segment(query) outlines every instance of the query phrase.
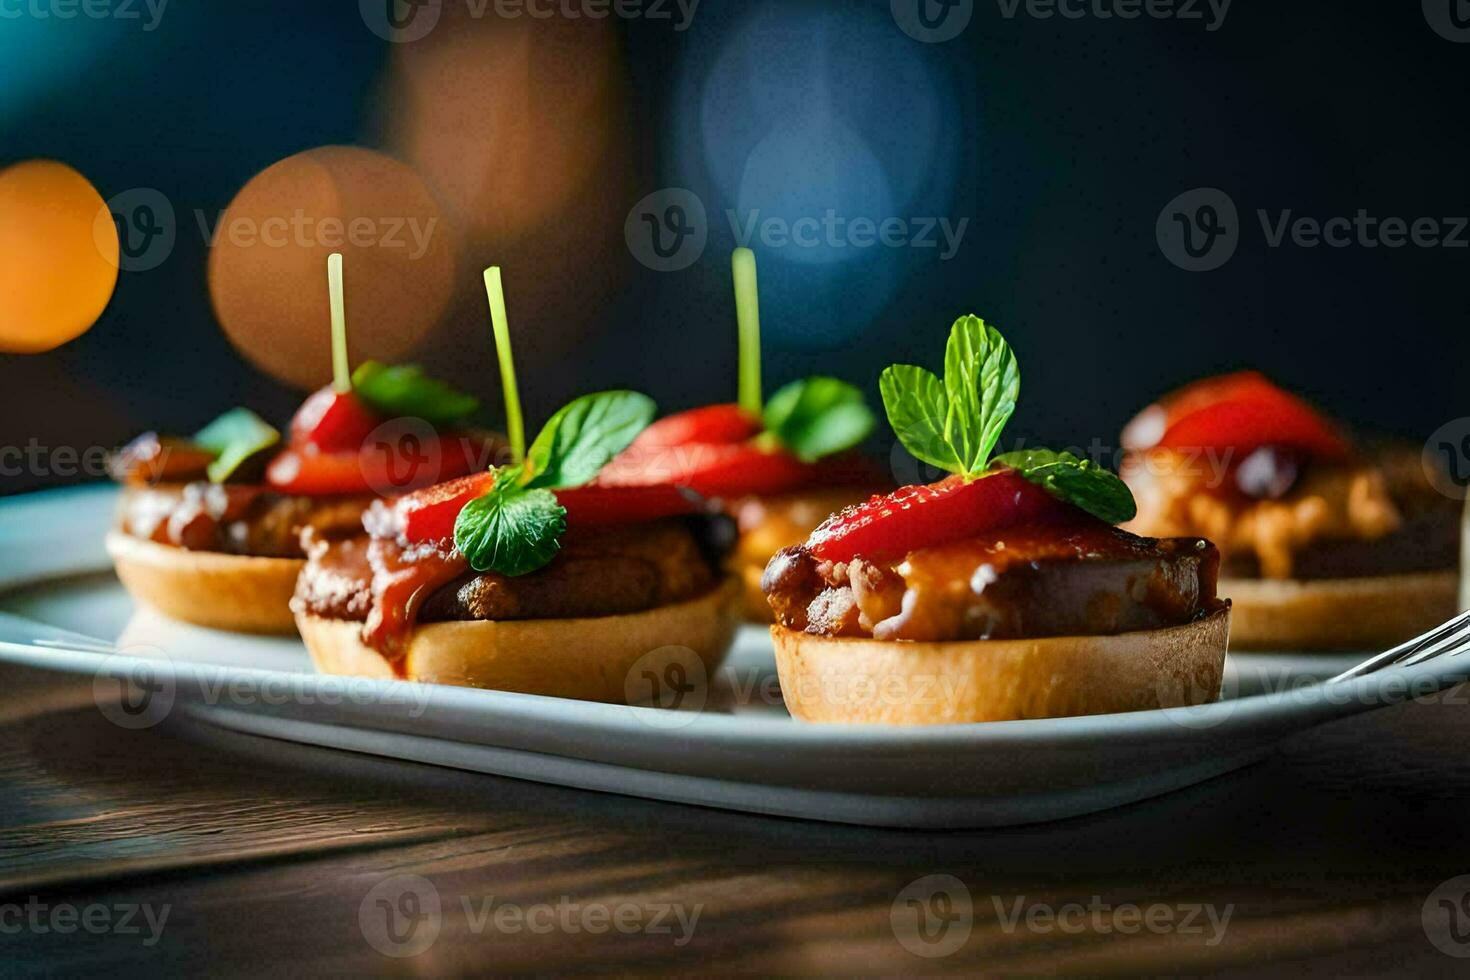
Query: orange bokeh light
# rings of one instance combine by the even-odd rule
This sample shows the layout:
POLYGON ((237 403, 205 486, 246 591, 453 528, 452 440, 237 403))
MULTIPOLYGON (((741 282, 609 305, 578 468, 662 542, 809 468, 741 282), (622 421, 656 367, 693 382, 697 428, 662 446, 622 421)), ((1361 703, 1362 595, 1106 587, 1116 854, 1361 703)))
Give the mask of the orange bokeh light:
MULTIPOLYGON (((440 27, 422 40, 394 46, 390 71, 382 85, 381 120, 388 146, 421 174, 463 231, 462 256, 474 270, 493 264, 505 268, 515 327, 524 339, 516 350, 528 375, 549 369, 591 334, 598 316, 618 287, 623 267, 631 262, 622 235, 629 207, 637 199, 635 133, 627 108, 628 86, 616 28, 609 21, 476 17, 463 5, 444 4, 440 27)), ((493 351, 486 342, 485 298, 476 275, 461 275, 452 313, 434 339, 434 345, 466 352, 480 373, 494 372, 493 351)))
POLYGON ((9 353, 37 353, 51 350, 87 332, 101 315, 114 292, 118 277, 119 247, 117 232, 103 198, 84 176, 64 163, 38 160, 18 163, 0 171, 0 350, 9 353))
POLYGON ((526 232, 559 211, 594 174, 606 177, 606 160, 619 124, 622 82, 614 32, 607 24, 474 18, 455 8, 444 13, 451 23, 427 39, 395 50, 396 87, 390 91, 389 129, 405 157, 432 182, 476 234, 504 240, 526 232))
POLYGON ((247 183, 222 216, 214 233, 209 266, 210 290, 217 317, 228 338, 247 359, 280 380, 304 388, 316 387, 332 377, 326 257, 337 250, 344 254, 346 306, 352 359, 398 360, 436 326, 451 297, 456 264, 454 234, 431 193, 412 169, 381 153, 355 147, 331 146, 305 151, 274 164, 247 183))

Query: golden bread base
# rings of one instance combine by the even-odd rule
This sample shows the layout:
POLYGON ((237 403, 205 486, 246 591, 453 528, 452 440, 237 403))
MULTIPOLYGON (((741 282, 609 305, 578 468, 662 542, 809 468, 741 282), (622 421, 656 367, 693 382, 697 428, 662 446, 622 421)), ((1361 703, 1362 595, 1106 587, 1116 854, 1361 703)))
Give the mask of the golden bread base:
POLYGON ((289 605, 304 560, 231 555, 215 552, 193 551, 157 543, 113 530, 104 541, 123 585, 136 601, 176 620, 216 629, 263 634, 290 634, 296 631, 289 605))
POLYGON ((1112 713, 1209 703, 1219 698, 1231 621, 1229 608, 1196 622, 1166 629, 1107 636, 940 642, 902 642, 810 635, 778 626, 771 627, 783 697, 792 716, 805 721, 905 725, 963 723, 1112 713))
POLYGON ((1218 593, 1233 600, 1232 649, 1245 650, 1296 651, 1354 651, 1387 649, 1423 633, 1451 618, 1458 609, 1458 573, 1449 571, 1333 580, 1268 580, 1246 579, 1220 580, 1218 593))
MULTIPOLYGON (((647 688, 647 683, 629 674, 644 656, 673 646, 693 652, 712 673, 728 649, 740 619, 738 584, 732 578, 694 600, 630 614, 594 618, 503 621, 460 621, 424 624, 413 631, 404 665, 408 680, 612 703, 627 703, 630 694, 647 688)), ((296 623, 319 672, 388 679, 398 676, 385 658, 360 640, 361 623, 299 614, 296 623)))

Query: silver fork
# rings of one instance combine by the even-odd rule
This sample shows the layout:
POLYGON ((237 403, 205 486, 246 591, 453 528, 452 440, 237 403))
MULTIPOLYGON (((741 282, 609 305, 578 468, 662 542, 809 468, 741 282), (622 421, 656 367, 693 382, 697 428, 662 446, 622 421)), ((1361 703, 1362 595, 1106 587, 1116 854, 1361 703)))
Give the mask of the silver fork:
POLYGON ((1377 654, 1332 678, 1329 684, 1360 677, 1393 666, 1410 666, 1443 656, 1453 655, 1470 650, 1470 611, 1467 611, 1418 637, 1383 653, 1377 654))

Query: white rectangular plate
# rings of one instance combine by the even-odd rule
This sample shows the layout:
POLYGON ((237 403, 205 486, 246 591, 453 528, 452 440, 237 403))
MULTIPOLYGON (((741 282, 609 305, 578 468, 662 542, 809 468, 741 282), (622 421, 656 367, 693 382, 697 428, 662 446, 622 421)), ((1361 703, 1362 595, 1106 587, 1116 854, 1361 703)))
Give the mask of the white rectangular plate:
POLYGON ((769 639, 762 628, 745 628, 726 663, 711 679, 703 704, 676 711, 602 704, 444 686, 318 676, 298 640, 245 637, 180 625, 136 609, 111 574, 101 541, 116 502, 112 488, 95 487, 0 500, 0 660, 91 677, 100 709, 124 727, 155 725, 175 712, 227 729, 346 750, 588 789, 770 814, 873 825, 935 828, 989 826, 1063 818, 1143 799, 1228 771, 1260 757, 1279 738, 1329 719, 1389 704, 1456 683, 1465 667, 1439 661, 1397 673, 1394 685, 1370 678, 1329 689, 1315 682, 1360 657, 1233 656, 1227 667, 1227 696, 1218 705, 1104 716, 915 728, 807 725, 793 721, 781 705, 769 639))

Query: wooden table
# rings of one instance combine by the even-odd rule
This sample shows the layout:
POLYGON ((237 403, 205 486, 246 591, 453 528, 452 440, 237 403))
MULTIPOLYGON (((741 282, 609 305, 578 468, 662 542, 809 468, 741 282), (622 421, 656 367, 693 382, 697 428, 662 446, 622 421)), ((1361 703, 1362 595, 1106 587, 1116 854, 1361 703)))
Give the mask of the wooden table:
POLYGON ((1439 884, 1470 871, 1470 717, 1463 692, 1438 705, 1411 704, 1329 726, 1294 740, 1265 763, 1171 796, 1088 818, 990 832, 906 833, 765 818, 581 792, 362 757, 231 734, 183 721, 132 733, 104 720, 87 686, 0 666, 0 943, 6 975, 207 971, 212 975, 288 974, 735 971, 767 975, 1074 972, 1088 974, 1180 972, 1463 975, 1470 962, 1441 952, 1430 933, 1452 950, 1470 954, 1443 925, 1426 930, 1420 912, 1439 884), (925 889, 896 898, 917 878, 953 875, 970 895, 969 933, 961 906, 925 889), (929 944, 917 932, 920 911, 928 914, 929 944), (1230 916, 1221 936, 1207 915, 1230 916))

